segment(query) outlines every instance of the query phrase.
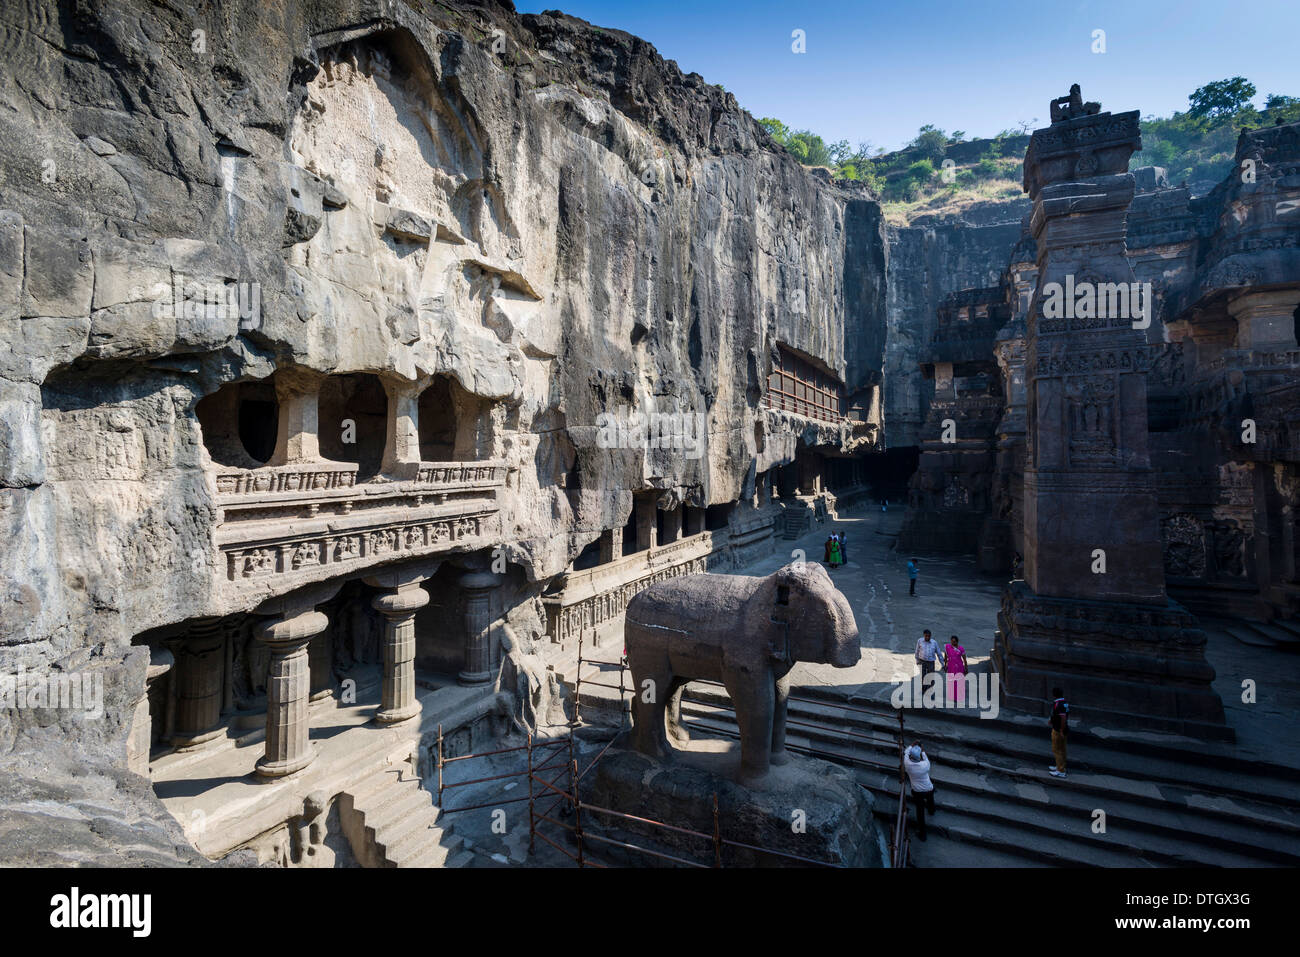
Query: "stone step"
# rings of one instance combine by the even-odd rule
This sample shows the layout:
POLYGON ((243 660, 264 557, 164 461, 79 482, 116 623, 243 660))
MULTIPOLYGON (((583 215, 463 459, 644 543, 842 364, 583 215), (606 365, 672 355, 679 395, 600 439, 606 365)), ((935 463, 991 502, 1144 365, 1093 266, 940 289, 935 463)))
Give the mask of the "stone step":
MULTIPOLYGON (((1208 749, 1194 753, 1178 743, 1169 746, 1102 737, 1072 730, 1070 742, 1070 768, 1148 784, 1155 783, 1198 791, 1211 791, 1227 797, 1291 809, 1300 781, 1300 771, 1294 767, 1210 753, 1208 749)), ((937 757, 960 759, 962 753, 1033 759, 1041 756, 1050 760, 1049 739, 1036 720, 1021 724, 1000 720, 985 720, 949 709, 907 710, 905 736, 923 739, 937 757)), ((827 697, 825 702, 790 701, 790 720, 808 721, 894 739, 898 724, 892 713, 850 711, 842 708, 843 699, 827 697)), ((729 702, 723 690, 697 684, 691 686, 682 702, 687 712, 696 704, 710 708, 729 702)), ((583 688, 582 701, 584 712, 618 713, 619 699, 605 689, 583 688)), ((1282 825, 1300 827, 1300 817, 1282 825)))
POLYGON ((1251 623, 1246 621, 1232 622, 1220 622, 1208 623, 1206 627, 1226 634, 1243 644, 1254 647, 1273 649, 1278 646, 1278 642, 1271 637, 1263 633, 1251 623))
POLYGON ((439 825, 441 812, 433 803, 432 795, 421 787, 419 779, 403 769, 389 767, 371 775, 343 794, 341 813, 359 814, 361 830, 373 844, 383 861, 383 867, 411 867, 415 861, 433 862, 423 866, 435 866, 446 859, 446 854, 436 851, 450 830, 439 825))
POLYGON ((1089 847, 1051 836, 1038 837, 1032 846, 1024 845, 1024 834, 1006 823, 975 820, 966 815, 944 811, 931 822, 927 818, 928 840, 922 843, 913 833, 911 839, 911 861, 919 866, 928 858, 928 866, 939 867, 960 866, 949 862, 941 853, 946 844, 964 844, 966 858, 977 857, 986 851, 1005 856, 1013 854, 1014 866, 1082 867, 1101 868, 1129 868, 1158 866, 1138 856, 1101 845, 1089 847))
POLYGON ((1300 619, 1289 618, 1287 619, 1276 619, 1271 623, 1288 634, 1300 642, 1300 619))
MULTIPOLYGON (((1236 757, 1216 752, 1207 744, 1194 751, 1179 742, 1155 743, 1100 736, 1072 727, 1070 741, 1070 768, 1197 788, 1208 787, 1254 800, 1261 798, 1291 807, 1300 779, 1300 770, 1291 766, 1236 757)), ((923 738, 930 747, 1015 756, 1050 754, 1045 718, 1026 721, 987 720, 953 709, 910 709, 905 712, 906 736, 923 738)), ((844 700, 830 697, 812 702, 790 701, 790 715, 797 720, 807 719, 877 735, 897 735, 897 720, 892 711, 851 711, 840 707, 844 700)), ((727 703, 726 694, 709 686, 691 686, 687 700, 727 703)), ((819 693, 800 688, 800 695, 819 699, 819 693)))
MULTIPOLYGON (((1002 781, 977 773, 947 767, 931 771, 943 805, 959 807, 971 816, 988 820, 1015 820, 1027 830, 1085 839, 1106 837, 1153 860, 1176 865, 1234 866, 1289 865, 1300 863, 1300 837, 1287 840, 1260 828, 1222 819, 1210 826, 1191 809, 1168 805, 1155 808, 1127 800, 1123 795, 1094 788, 1089 792, 1081 791, 1075 774, 1063 781, 1046 777, 1046 766, 1037 780, 1002 781), (1092 834, 1094 810, 1105 810, 1107 830, 1105 836, 1092 834)), ((888 808, 897 808, 898 776, 860 770, 858 777, 888 808)))
POLYGON ((388 802, 381 808, 377 810, 366 808, 365 813, 366 825, 373 833, 377 843, 385 843, 413 819, 418 820, 426 816, 437 817, 432 807, 430 794, 421 790, 407 790, 400 799, 388 802))
POLYGON ((426 818, 414 827, 407 827, 401 836, 390 843, 384 842, 385 858, 398 867, 410 867, 414 861, 426 855, 429 850, 440 846, 442 842, 442 832, 431 819, 426 818))
POLYGON ((1268 623, 1258 622, 1244 622, 1243 624, 1272 643, 1276 647, 1287 650, 1300 650, 1300 632, 1280 626, 1277 621, 1268 623))
MULTIPOLYGON (((1271 808, 1242 806, 1213 795, 1194 794, 1187 797, 1199 803, 1177 804, 1156 795, 1136 796, 1126 791, 1130 783, 1075 773, 1064 783, 1048 777, 1045 760, 1041 772, 1033 767, 999 767, 966 759, 968 766, 953 766, 936 753, 933 776, 942 793, 957 794, 964 805, 975 805, 988 820, 1020 820, 1038 836, 1081 826, 1089 836, 1093 808, 1106 809, 1110 835, 1123 834, 1128 843, 1155 861, 1179 865, 1194 863, 1222 866, 1300 863, 1300 830, 1289 820, 1290 833, 1280 833, 1271 808)), ((826 759, 853 763, 869 745, 836 741, 832 733, 807 736, 809 729, 789 730, 788 743, 796 750, 810 747, 826 759)), ((857 769, 885 807, 897 810, 897 764, 877 761, 871 769, 857 769)), ((734 738, 735 731, 729 715, 719 714, 689 722, 689 726, 734 738)))
MULTIPOLYGON (((1053 863, 1031 854, 1025 854, 1016 846, 990 847, 985 844, 952 836, 945 832, 930 829, 927 842, 920 842, 913 837, 910 844, 909 857, 909 866, 924 868, 936 867, 955 868, 1048 868, 1053 863)), ((893 823, 891 817, 887 823, 891 828, 893 823)))
POLYGON ((440 825, 440 810, 429 802, 422 802, 398 818, 375 830, 375 841, 388 849, 401 845, 411 834, 418 834, 430 828, 437 828, 440 834, 446 834, 450 832, 452 825, 440 825))
MULTIPOLYGON (((1253 832, 1263 828, 1271 835, 1287 839, 1300 839, 1300 816, 1285 782, 1275 782, 1277 793, 1270 796, 1248 787, 1236 787, 1229 793, 1205 781, 1159 781, 1147 772, 1145 763, 1134 768, 1097 767, 1074 761, 1072 746, 1070 768, 1075 789, 1100 796, 1121 795, 1125 801, 1151 808, 1176 807, 1200 818, 1206 826, 1218 827, 1239 825, 1253 832)), ((1049 750, 1040 744, 1029 751, 1004 748, 996 752, 963 746, 952 748, 943 738, 926 738, 927 752, 942 766, 987 771, 1030 784, 1040 783, 1051 760, 1049 750)), ((897 770, 897 757, 892 742, 846 739, 832 723, 809 721, 805 725, 791 726, 789 733, 803 735, 835 753, 872 764, 890 772, 897 770), (830 745, 849 745, 851 750, 835 749, 830 745)), ((734 720, 728 711, 715 710, 706 716, 734 730, 734 720)), ((684 704, 684 713, 693 714, 692 707, 684 704)))
MULTIPOLYGON (((1300 785, 1300 768, 1232 754, 1231 747, 1165 736, 1152 740, 1110 732, 1095 733, 1080 721, 1071 725, 1070 766, 1123 776, 1137 770, 1142 779, 1194 787, 1209 787, 1248 798, 1262 797, 1290 806, 1300 785)), ((983 752, 1007 754, 1050 753, 1045 718, 1030 717, 981 719, 971 710, 939 708, 905 710, 906 735, 924 738, 928 744, 952 738, 962 746, 983 752)), ((790 701, 791 718, 814 716, 866 732, 897 735, 897 717, 887 702, 861 698, 845 699, 844 690, 798 687, 793 692, 812 701, 790 701), (842 707, 847 703, 867 710, 859 712, 842 707)), ((617 692, 584 684, 580 706, 595 713, 618 713, 620 702, 617 692)), ((693 682, 683 699, 724 704, 729 701, 723 688, 693 682)), ((616 670, 611 683, 618 684, 616 670)), ((572 682, 565 682, 571 694, 572 682)))
POLYGON ((351 795, 353 806, 358 812, 366 814, 370 821, 389 804, 404 799, 418 786, 418 780, 413 777, 403 780, 396 769, 387 768, 382 771, 369 777, 346 793, 351 795))
POLYGON ((448 835, 441 841, 437 843, 427 842, 417 854, 402 864, 403 867, 414 868, 432 868, 449 866, 449 860, 463 848, 464 838, 458 835, 448 835))
MULTIPOLYGON (((927 824, 932 835, 936 823, 959 821, 966 839, 999 849, 1016 848, 1018 852, 1036 856, 1045 863, 1069 866, 1133 867, 1150 866, 1175 867, 1245 867, 1276 866, 1276 863, 1251 856, 1164 839, 1126 826, 1118 826, 1108 818, 1106 834, 1093 834, 1086 818, 1071 830, 1048 817, 1022 811, 1010 817, 1006 807, 995 801, 963 798, 959 801, 948 800, 940 791, 941 813, 935 817, 927 816, 927 824)), ((915 843, 915 814, 909 803, 909 831, 915 843)), ((884 801, 884 793, 876 795, 884 801)))

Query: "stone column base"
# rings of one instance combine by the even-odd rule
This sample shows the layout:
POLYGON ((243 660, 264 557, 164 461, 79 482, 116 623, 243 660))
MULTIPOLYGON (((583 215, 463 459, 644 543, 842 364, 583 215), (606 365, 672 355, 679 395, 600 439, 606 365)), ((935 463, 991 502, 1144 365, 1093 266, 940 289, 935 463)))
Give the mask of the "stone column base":
POLYGON ((281 777, 291 774, 308 766, 315 760, 317 753, 315 745, 308 744, 304 753, 296 757, 279 760, 271 760, 264 756, 257 761, 255 768, 257 774, 264 777, 281 777))
POLYGON ((1216 672, 1204 657, 1205 636, 1194 617, 1175 601, 1152 605, 1037 596, 1023 581, 1013 582, 1005 588, 993 656, 994 669, 999 673, 1003 707, 1047 717, 1053 686, 1063 688, 1071 706, 1071 717, 1086 724, 1180 734, 1199 739, 1234 741, 1236 733, 1226 724, 1222 702, 1210 686, 1216 672))

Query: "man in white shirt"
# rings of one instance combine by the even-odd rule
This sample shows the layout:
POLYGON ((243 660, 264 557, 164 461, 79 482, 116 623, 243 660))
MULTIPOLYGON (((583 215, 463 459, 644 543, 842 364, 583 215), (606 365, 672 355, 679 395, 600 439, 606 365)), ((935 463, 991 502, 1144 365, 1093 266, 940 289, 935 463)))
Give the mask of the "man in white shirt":
POLYGON ((930 629, 925 629, 922 638, 918 640, 915 653, 915 657, 921 671, 922 680, 928 675, 934 672, 936 660, 939 653, 939 645, 931 636, 930 629))
POLYGON ((910 784, 912 800, 917 816, 917 835, 919 840, 925 841, 927 837, 925 813, 927 808, 932 815, 937 811, 934 798, 935 789, 929 775, 930 769, 930 761, 918 742, 915 742, 903 752, 903 762, 910 784))

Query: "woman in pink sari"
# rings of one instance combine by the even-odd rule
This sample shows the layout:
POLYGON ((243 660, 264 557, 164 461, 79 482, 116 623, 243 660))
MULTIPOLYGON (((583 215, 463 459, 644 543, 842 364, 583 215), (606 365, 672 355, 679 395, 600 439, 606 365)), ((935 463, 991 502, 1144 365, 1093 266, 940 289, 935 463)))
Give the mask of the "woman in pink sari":
POLYGON ((968 664, 964 648, 960 645, 958 637, 953 634, 944 649, 945 686, 945 696, 948 702, 956 702, 957 706, 964 706, 964 700, 966 687, 965 676, 968 670, 968 664))

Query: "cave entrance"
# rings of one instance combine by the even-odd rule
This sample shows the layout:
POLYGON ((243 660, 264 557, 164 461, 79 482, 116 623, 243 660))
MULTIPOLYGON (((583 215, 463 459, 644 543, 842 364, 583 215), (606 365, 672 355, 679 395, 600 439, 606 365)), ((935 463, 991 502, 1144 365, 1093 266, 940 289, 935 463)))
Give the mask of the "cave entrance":
POLYGON ((876 500, 886 499, 892 503, 905 505, 907 501, 909 480, 919 466, 920 450, 918 446, 903 446, 880 453, 870 453, 863 457, 865 482, 870 485, 872 497, 876 500))
POLYGON ((385 449, 388 412, 388 397, 379 376, 367 373, 355 373, 329 376, 322 382, 318 399, 319 451, 324 458, 336 461, 357 463, 358 469, 357 481, 362 482, 379 474, 385 449))
POLYGON ((196 404, 196 412, 205 448, 213 462, 222 466, 238 468, 254 468, 267 463, 275 449, 279 415, 279 407, 272 378, 255 381, 227 383, 214 393, 204 397, 196 404))
POLYGON ((419 395, 418 410, 420 455, 423 461, 480 461, 490 458, 493 450, 491 403, 468 392, 450 377, 440 375, 419 395))

